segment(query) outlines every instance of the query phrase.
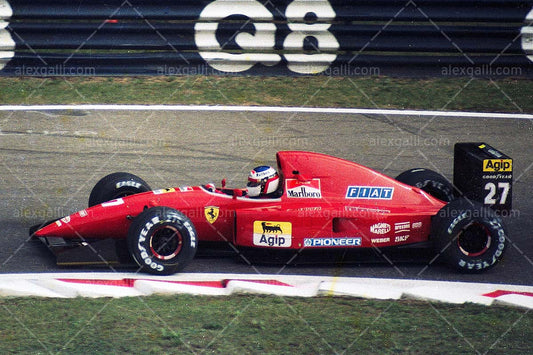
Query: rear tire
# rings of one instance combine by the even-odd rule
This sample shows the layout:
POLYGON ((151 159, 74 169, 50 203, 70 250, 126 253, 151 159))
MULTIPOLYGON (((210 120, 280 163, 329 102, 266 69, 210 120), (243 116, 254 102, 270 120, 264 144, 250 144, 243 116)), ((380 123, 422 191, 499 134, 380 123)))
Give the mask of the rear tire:
POLYGON ((137 176, 129 173, 117 172, 108 175, 101 179, 94 187, 91 192, 88 205, 90 207, 109 201, 131 195, 144 192, 151 191, 150 186, 143 180, 137 176))
POLYGON ((420 168, 416 168, 404 172, 397 176, 396 179, 401 182, 418 188, 428 193, 432 196, 446 202, 449 202, 455 199, 455 190, 452 183, 442 175, 432 170, 420 168))
POLYGON ((460 198, 444 206, 433 219, 431 231, 431 239, 433 240, 435 249, 449 265, 463 272, 478 273, 493 267, 503 256, 507 243, 506 232, 502 221, 493 210, 486 208, 478 202, 460 198))
POLYGON ((192 259, 196 253, 197 245, 196 231, 190 220, 183 214, 169 207, 155 207, 146 210, 136 217, 129 229, 127 239, 128 249, 135 262, 140 266, 142 270, 152 274, 161 275, 167 275, 175 273, 184 268, 192 259))

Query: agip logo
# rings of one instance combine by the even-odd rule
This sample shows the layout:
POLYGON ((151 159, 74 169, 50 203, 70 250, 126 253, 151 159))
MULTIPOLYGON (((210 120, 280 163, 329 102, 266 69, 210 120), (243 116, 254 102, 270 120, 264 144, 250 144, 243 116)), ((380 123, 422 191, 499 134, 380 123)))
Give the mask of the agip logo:
POLYGON ((292 242, 292 224, 288 222, 260 221, 254 221, 253 230, 253 241, 254 245, 259 246, 274 247, 287 248, 291 246, 292 242))
POLYGON ((512 159, 485 159, 483 162, 483 172, 512 172, 512 159))

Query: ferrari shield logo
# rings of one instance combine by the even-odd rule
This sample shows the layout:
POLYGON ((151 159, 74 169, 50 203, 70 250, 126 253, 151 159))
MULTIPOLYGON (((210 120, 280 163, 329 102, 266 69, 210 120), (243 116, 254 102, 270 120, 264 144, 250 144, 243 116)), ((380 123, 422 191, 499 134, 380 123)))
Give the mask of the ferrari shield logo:
POLYGON ((212 224, 218 219, 219 215, 219 207, 212 206, 208 206, 204 208, 204 214, 208 222, 212 224))

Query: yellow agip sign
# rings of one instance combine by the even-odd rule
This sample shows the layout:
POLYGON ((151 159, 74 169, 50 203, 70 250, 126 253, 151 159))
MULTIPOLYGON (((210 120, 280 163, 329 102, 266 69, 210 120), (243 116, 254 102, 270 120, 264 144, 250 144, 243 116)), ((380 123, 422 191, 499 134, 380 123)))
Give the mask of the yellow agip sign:
POLYGON ((512 159, 485 159, 483 162, 483 172, 512 172, 512 159))

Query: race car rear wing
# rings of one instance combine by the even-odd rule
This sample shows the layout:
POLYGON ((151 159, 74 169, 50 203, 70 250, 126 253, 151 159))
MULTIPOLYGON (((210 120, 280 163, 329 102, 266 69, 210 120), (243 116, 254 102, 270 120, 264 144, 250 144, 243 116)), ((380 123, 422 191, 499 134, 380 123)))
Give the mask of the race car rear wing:
POLYGON ((510 212, 512 208, 512 191, 513 169, 513 161, 510 157, 485 143, 457 143, 454 147, 454 185, 464 197, 477 201, 499 212, 510 212))

